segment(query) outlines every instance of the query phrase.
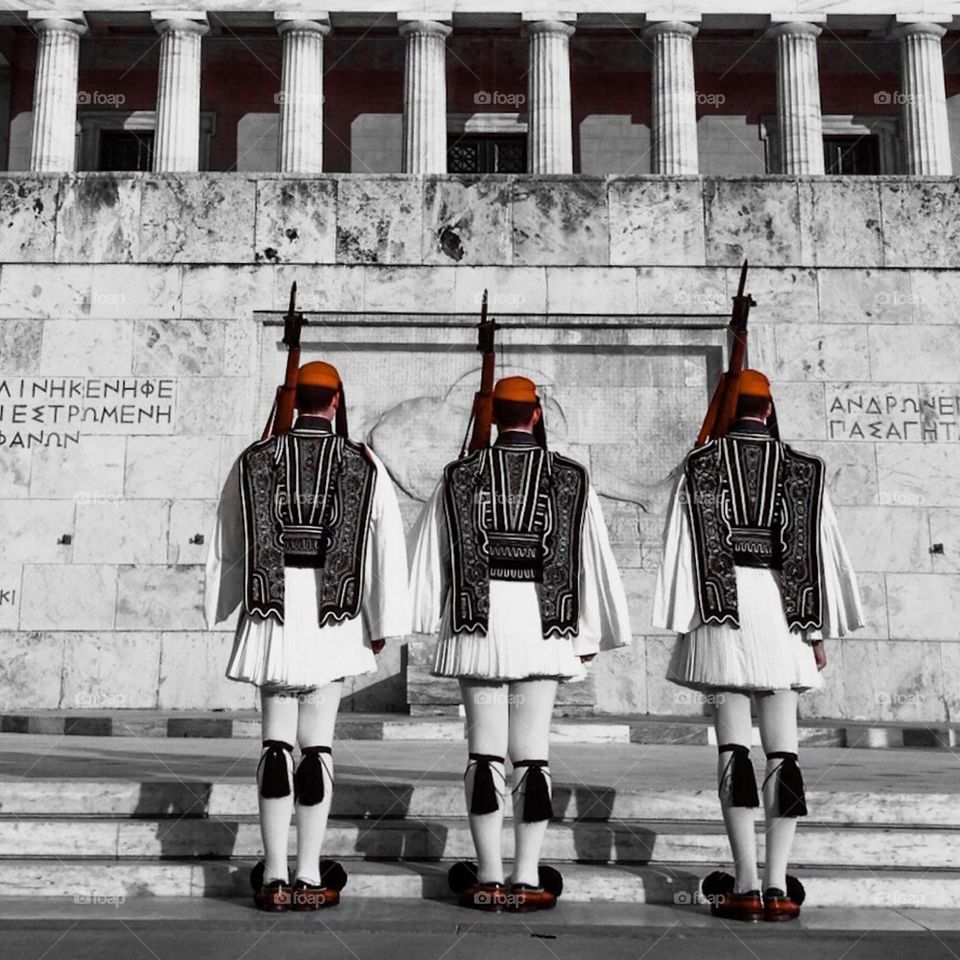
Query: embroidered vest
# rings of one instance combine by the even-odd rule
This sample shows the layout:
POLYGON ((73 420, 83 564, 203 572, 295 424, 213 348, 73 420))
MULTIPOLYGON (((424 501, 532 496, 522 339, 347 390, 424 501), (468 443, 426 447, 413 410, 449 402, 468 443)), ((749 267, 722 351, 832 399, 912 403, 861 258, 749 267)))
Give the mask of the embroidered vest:
POLYGON ((359 613, 362 599, 365 552, 376 475, 374 467, 361 446, 327 431, 298 430, 251 445, 240 457, 241 500, 245 535, 245 612, 284 621, 284 566, 307 567, 316 570, 319 625, 353 618, 359 613))

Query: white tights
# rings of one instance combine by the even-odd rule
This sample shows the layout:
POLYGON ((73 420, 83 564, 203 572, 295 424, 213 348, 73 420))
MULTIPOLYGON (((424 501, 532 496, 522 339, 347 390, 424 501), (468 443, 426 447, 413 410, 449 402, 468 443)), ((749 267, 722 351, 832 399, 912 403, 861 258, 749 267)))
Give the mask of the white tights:
MULTIPOLYGON (((284 741, 302 748, 313 746, 331 746, 342 690, 342 681, 335 681, 321 687, 298 693, 283 692, 261 689, 263 739, 284 741)), ((333 756, 325 754, 320 757, 324 772, 324 798, 319 804, 307 806, 296 803, 297 833, 297 860, 296 877, 312 884, 319 884, 319 861, 332 799, 333 787, 333 756)), ((285 753, 291 785, 290 796, 259 799, 261 831, 265 853, 265 882, 275 879, 288 880, 287 854, 291 816, 294 806, 292 785, 293 757, 285 753)))
MULTIPOLYGON (((718 768, 722 811, 733 855, 737 893, 759 888, 753 808, 730 806, 728 789, 731 753, 719 755, 718 768)), ((778 817, 777 778, 773 774, 782 761, 775 759, 766 761, 763 792, 766 830, 766 849, 763 889, 776 888, 786 890, 786 871, 797 825, 796 817, 778 817)), ((792 690, 755 693, 762 747, 766 754, 781 751, 798 753, 797 715, 798 693, 792 690)), ((751 742, 751 696, 745 693, 724 691, 717 694, 715 718, 718 745, 732 743, 749 747, 751 742)))
MULTIPOLYGON (((510 756, 511 761, 549 760, 549 737, 552 712, 558 684, 556 680, 539 679, 501 683, 461 680, 461 692, 466 714, 469 752, 500 757, 510 756)), ((478 858, 478 877, 481 882, 504 882, 501 841, 506 785, 505 771, 502 763, 491 762, 498 807, 496 811, 484 814, 469 814, 470 827, 478 858)), ((521 767, 512 771, 515 844, 515 859, 512 882, 539 886, 539 861, 541 848, 549 821, 524 822, 522 816, 524 797, 524 778, 529 768, 521 767)), ((471 762, 465 778, 465 792, 469 812, 476 768, 471 762)), ((548 767, 543 767, 547 782, 551 783, 548 767)))

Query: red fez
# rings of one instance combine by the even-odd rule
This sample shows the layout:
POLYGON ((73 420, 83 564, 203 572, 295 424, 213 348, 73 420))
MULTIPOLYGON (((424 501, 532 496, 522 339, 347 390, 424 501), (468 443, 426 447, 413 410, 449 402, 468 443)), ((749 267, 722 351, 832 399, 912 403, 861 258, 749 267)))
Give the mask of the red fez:
POLYGON ((495 400, 526 403, 539 403, 540 398, 537 393, 536 386, 533 381, 525 377, 513 376, 500 379, 495 386, 493 396, 495 400))
POLYGON ((342 385, 339 373, 333 365, 320 361, 314 361, 303 365, 299 368, 297 381, 297 385, 327 388, 335 390, 340 389, 342 385))

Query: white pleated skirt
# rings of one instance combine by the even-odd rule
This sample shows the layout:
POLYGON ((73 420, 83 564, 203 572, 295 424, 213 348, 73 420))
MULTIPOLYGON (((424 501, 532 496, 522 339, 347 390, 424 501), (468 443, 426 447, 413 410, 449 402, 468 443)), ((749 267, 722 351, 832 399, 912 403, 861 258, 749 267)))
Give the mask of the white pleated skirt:
POLYGON ((241 614, 226 674, 228 678, 262 687, 295 690, 312 689, 338 679, 377 671, 375 656, 364 634, 362 616, 322 627, 318 626, 315 571, 304 568, 285 568, 284 624, 279 624, 274 619, 241 614))
POLYGON ((784 615, 776 571, 738 566, 736 570, 740 629, 728 625, 702 624, 690 633, 677 637, 666 677, 677 684, 699 690, 724 690, 765 691, 791 689, 801 691, 821 688, 822 679, 816 665, 814 653, 804 634, 790 631, 784 615))
POLYGON ((494 580, 490 584, 490 609, 487 634, 469 633, 453 633, 450 628, 449 602, 444 612, 440 634, 435 654, 432 675, 439 677, 507 682, 531 679, 557 679, 564 682, 575 682, 586 678, 586 668, 574 651, 573 640, 564 638, 543 638, 539 604, 534 584, 494 580))

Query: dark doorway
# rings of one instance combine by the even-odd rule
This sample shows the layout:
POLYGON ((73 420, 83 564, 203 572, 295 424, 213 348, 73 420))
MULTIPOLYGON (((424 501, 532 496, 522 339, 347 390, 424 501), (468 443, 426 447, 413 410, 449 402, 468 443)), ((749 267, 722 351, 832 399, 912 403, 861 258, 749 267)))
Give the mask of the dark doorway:
POLYGON ((100 143, 98 169, 102 171, 151 171, 153 161, 154 132, 149 130, 102 130, 100 134, 100 143))
POLYGON ((840 175, 876 175, 880 173, 878 136, 870 135, 830 135, 823 138, 825 174, 840 175))
POLYGON ((525 173, 527 164, 525 135, 453 135, 448 138, 448 173, 525 173))

